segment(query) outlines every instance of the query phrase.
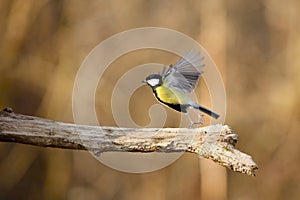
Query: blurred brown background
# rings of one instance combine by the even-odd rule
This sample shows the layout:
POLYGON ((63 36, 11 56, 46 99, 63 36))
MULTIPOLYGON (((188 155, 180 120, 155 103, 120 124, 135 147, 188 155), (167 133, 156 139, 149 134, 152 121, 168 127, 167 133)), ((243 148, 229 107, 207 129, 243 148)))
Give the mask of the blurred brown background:
MULTIPOLYGON (((221 182, 223 189, 215 185, 208 193, 223 193, 223 199, 288 199, 300 199, 300 191, 300 132, 300 89, 300 2, 296 0, 286 1, 272 0, 254 1, 250 0, 208 1, 95 1, 65 0, 56 1, 38 0, 1 0, 0 5, 0 108, 11 106, 15 112, 43 117, 65 122, 72 122, 72 89, 76 73, 82 61, 97 44, 112 35, 128 29, 147 26, 155 26, 169 28, 179 31, 195 39, 206 48, 218 66, 225 81, 228 102, 226 121, 239 135, 238 148, 252 155, 260 167, 255 178, 232 172, 227 170, 227 180, 209 171, 205 175, 199 165, 199 159, 194 155, 186 154, 173 164, 161 170, 145 174, 131 174, 119 172, 103 165, 86 152, 35 147, 18 144, 0 143, 0 199, 205 199, 206 182, 201 177, 207 175, 217 183, 221 182)), ((122 69, 106 72, 102 90, 105 99, 110 98, 111 88, 104 86, 113 84, 122 73, 132 66, 148 62, 169 63, 177 61, 174 55, 152 50, 145 50, 131 53, 117 60, 114 65, 124 65, 122 69)), ((132 109, 132 116, 142 125, 147 123, 147 113, 141 120, 140 115, 148 110, 142 104, 150 105, 155 102, 150 90, 143 88, 145 92, 139 90, 132 98, 139 109, 132 109), (144 95, 142 103, 138 100, 139 94, 144 95)), ((97 106, 99 113, 105 114, 104 125, 115 125, 108 102, 102 99, 97 106)), ((172 115, 168 122, 168 126, 176 126, 178 114, 168 110, 172 115)))

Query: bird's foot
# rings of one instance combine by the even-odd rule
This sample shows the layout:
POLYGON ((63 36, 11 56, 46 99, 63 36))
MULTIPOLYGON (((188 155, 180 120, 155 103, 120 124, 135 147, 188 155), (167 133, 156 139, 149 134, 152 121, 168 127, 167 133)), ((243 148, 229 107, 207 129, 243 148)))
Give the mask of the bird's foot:
POLYGON ((193 128, 194 125, 202 125, 203 123, 203 121, 198 121, 200 122, 192 122, 189 127, 189 128, 193 128))

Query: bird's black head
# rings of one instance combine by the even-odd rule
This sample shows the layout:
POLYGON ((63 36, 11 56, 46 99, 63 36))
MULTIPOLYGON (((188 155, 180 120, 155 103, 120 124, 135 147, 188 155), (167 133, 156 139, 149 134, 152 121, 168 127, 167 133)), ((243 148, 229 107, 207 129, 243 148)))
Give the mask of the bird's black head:
POLYGON ((155 88, 161 85, 162 85, 162 76, 158 74, 152 74, 148 76, 147 76, 144 82, 148 84, 148 85, 154 89, 155 88))

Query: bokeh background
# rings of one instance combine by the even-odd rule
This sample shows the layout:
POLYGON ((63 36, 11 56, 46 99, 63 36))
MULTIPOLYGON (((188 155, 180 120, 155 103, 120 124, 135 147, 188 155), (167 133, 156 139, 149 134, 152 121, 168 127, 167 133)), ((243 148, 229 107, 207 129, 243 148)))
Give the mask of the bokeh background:
MULTIPOLYGON (((72 90, 76 73, 82 61, 97 44, 114 34, 133 28, 148 26, 164 27, 179 31, 195 39, 208 51, 218 67, 225 81, 227 96, 227 109, 226 124, 230 125, 239 135, 238 148, 252 155, 259 166, 257 177, 251 177, 223 169, 211 162, 201 160, 195 155, 185 154, 173 164, 161 170, 145 174, 132 174, 116 171, 100 163, 87 152, 45 148, 41 148, 18 144, 0 143, 0 199, 300 199, 300 133, 300 89, 300 2, 296 0, 282 1, 278 0, 212 1, 141 1, 135 0, 127 1, 115 0, 109 1, 51 0, 1 0, 0 8, 0 108, 12 107, 15 112, 72 123, 72 90)), ((173 63, 179 58, 166 52, 151 50, 143 50, 128 54, 115 61, 111 69, 105 72, 103 81, 99 83, 97 98, 97 109, 104 125, 115 125, 110 107, 111 87, 124 72, 137 65, 150 62, 165 63, 173 63)), ((139 124, 144 125, 149 122, 147 110, 155 101, 149 88, 143 87, 133 95, 130 108, 132 116, 139 124)), ((179 115, 168 109, 167 127, 175 127, 178 123, 179 115)), ((205 105, 209 105, 209 98, 204 95, 200 99, 205 105)))

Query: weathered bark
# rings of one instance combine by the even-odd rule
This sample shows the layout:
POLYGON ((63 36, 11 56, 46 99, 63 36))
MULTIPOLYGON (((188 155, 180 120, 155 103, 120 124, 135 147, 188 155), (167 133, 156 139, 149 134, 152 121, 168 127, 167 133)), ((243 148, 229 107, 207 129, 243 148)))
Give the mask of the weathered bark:
POLYGON ((250 175, 255 175, 255 171, 258 167, 250 156, 234 148, 237 141, 237 134, 230 129, 228 125, 213 125, 205 127, 192 129, 184 128, 128 128, 108 127, 90 126, 80 125, 58 122, 41 118, 13 113, 12 110, 7 108, 0 112, 0 142, 11 142, 35 145, 35 146, 48 147, 63 148, 81 150, 91 150, 94 152, 107 152, 120 151, 126 152, 131 151, 147 153, 148 152, 180 152, 184 151, 198 154, 198 156, 212 160, 217 163, 232 170, 250 175))

